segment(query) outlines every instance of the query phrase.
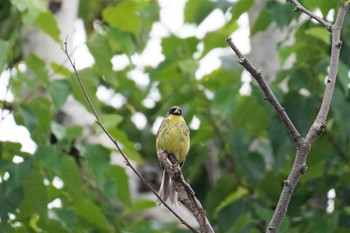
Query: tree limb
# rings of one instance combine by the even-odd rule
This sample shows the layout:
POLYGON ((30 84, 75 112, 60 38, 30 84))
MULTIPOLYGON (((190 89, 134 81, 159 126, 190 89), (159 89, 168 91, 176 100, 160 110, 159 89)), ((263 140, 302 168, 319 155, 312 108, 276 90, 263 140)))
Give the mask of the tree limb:
POLYGON ((82 90, 85 97, 91 109, 92 110, 96 120, 96 122, 115 146, 124 159, 127 166, 137 175, 139 179, 143 181, 144 183, 149 189, 175 217, 179 219, 179 221, 194 233, 199 233, 196 229, 191 226, 173 210, 172 209, 167 203, 162 200, 158 194, 158 193, 144 178, 136 169, 130 162, 126 155, 124 154, 119 145, 118 141, 114 138, 112 136, 106 129, 103 125, 87 93, 83 83, 77 70, 75 64, 72 60, 69 54, 67 46, 67 38, 64 43, 64 47, 63 50, 68 59, 68 60, 72 67, 76 77, 82 90))
POLYGON ((326 84, 324 95, 320 109, 316 118, 309 130, 301 146, 297 148, 295 159, 293 166, 287 180, 284 182, 284 186, 274 213, 266 232, 271 233, 277 232, 279 228, 287 209, 294 190, 301 176, 307 170, 306 160, 309 152, 312 146, 322 133, 326 126, 326 120, 329 110, 334 90, 338 67, 339 56, 341 47, 340 32, 346 12, 350 7, 350 0, 343 5, 339 9, 335 24, 331 26, 332 38, 332 45, 330 65, 329 73, 326 84))
POLYGON ((207 218, 204 210, 201 204, 195 196, 195 194, 193 190, 188 183, 186 183, 182 175, 180 166, 177 164, 172 164, 168 158, 168 154, 161 150, 158 154, 158 158, 166 172, 167 172, 173 181, 178 194, 178 198, 181 203, 187 207, 187 208, 193 215, 196 219, 199 225, 199 231, 202 233, 214 233, 213 229, 209 222, 207 218))
POLYGON ((296 0, 286 0, 289 2, 293 2, 291 3, 295 4, 295 11, 300 11, 306 14, 318 22, 325 27, 325 29, 331 32, 332 28, 332 24, 326 21, 322 18, 316 15, 307 9, 296 0))
POLYGON ((260 87, 263 91, 265 95, 265 99, 271 103, 278 115, 281 119, 288 131, 295 144, 299 146, 302 140, 302 138, 287 114, 284 109, 279 102, 263 77, 261 71, 255 68, 252 64, 241 52, 236 46, 230 37, 225 39, 231 48, 236 54, 238 58, 237 62, 245 68, 252 76, 256 80, 260 87))
POLYGON ((289 133, 296 145, 296 154, 292 169, 288 177, 284 182, 284 186, 272 218, 266 231, 268 233, 273 233, 277 232, 285 215, 294 190, 302 174, 306 172, 307 168, 306 161, 307 157, 312 146, 322 133, 326 126, 326 120, 329 110, 334 90, 338 66, 339 56, 341 47, 340 32, 344 19, 346 11, 350 9, 350 0, 340 7, 335 23, 332 25, 317 16, 305 8, 296 0, 287 0, 296 4, 296 9, 301 11, 313 18, 326 27, 326 29, 332 32, 332 45, 330 66, 329 73, 321 106, 317 116, 314 122, 310 128, 305 138, 302 138, 294 126, 286 113, 274 95, 262 76, 261 72, 254 67, 243 55, 235 45, 230 37, 226 39, 229 45, 238 57, 238 63, 244 67, 253 77, 258 83, 265 94, 266 99, 270 102, 275 109, 278 115, 282 120, 289 133))

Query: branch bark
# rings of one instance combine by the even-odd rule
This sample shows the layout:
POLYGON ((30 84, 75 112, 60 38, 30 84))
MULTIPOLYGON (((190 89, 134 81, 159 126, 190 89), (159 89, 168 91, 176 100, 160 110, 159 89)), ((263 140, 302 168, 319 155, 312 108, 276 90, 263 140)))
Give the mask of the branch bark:
POLYGON ((278 115, 281 119, 288 131, 295 144, 298 146, 301 144, 302 138, 287 114, 284 109, 279 102, 269 86, 264 78, 263 78, 261 70, 256 69, 251 63, 241 52, 236 46, 230 37, 225 39, 231 48, 236 54, 238 58, 237 62, 245 68, 252 76, 257 82, 265 95, 265 99, 271 103, 278 115))
POLYGON ((235 45, 231 38, 227 38, 226 41, 238 57, 238 63, 244 67, 253 77, 258 83, 265 94, 266 99, 270 102, 283 122, 289 133, 296 145, 296 153, 294 163, 288 178, 284 182, 284 186, 272 218, 266 231, 268 233, 273 233, 277 232, 286 213, 294 190, 302 174, 306 172, 307 169, 306 160, 312 146, 322 133, 326 126, 326 120, 329 110, 334 90, 338 67, 339 56, 341 47, 340 34, 346 12, 346 11, 350 9, 350 1, 348 1, 340 7, 337 15, 336 22, 332 25, 314 14, 301 5, 297 0, 288 0, 296 5, 296 9, 303 12, 323 25, 332 33, 332 47, 329 74, 326 83, 324 95, 320 109, 314 122, 311 126, 305 138, 302 138, 284 110, 272 92, 262 75, 261 71, 257 70, 243 55, 235 45))
POLYGON ((325 89, 324 95, 320 109, 316 118, 309 130, 306 136, 302 141, 302 144, 297 149, 293 166, 288 179, 284 182, 284 186, 274 213, 266 232, 271 233, 277 232, 285 215, 294 190, 301 176, 307 169, 306 160, 309 152, 312 146, 322 133, 326 126, 326 121, 330 106, 336 81, 340 51, 341 47, 340 34, 346 12, 350 7, 350 0, 340 7, 335 23, 331 26, 332 38, 330 67, 325 89))
POLYGON ((172 179, 178 194, 179 201, 189 210, 196 219, 199 225, 199 232, 204 233, 214 233, 213 229, 210 223, 207 218, 204 210, 201 204, 195 196, 195 194, 193 190, 188 183, 186 183, 182 175, 180 166, 177 164, 172 164, 168 158, 168 154, 161 150, 158 154, 158 158, 166 172, 169 174, 172 179))
POLYGON ((287 0, 287 1, 292 3, 296 6, 295 7, 294 11, 300 11, 304 13, 309 16, 313 19, 315 20, 325 27, 325 29, 331 32, 332 24, 329 22, 328 22, 322 18, 316 15, 306 8, 296 0, 287 0))

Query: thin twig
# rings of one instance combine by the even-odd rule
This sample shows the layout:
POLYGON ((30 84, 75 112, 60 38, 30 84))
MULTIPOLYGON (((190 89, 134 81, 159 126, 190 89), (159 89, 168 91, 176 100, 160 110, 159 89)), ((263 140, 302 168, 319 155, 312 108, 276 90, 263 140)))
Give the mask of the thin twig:
POLYGON ((238 58, 237 60, 239 64, 243 66, 252 76, 257 82, 263 91, 265 95, 265 99, 271 103, 287 129, 290 135, 294 142, 298 147, 301 142, 302 138, 287 114, 275 96, 271 89, 262 75, 262 72, 254 67, 250 61, 246 58, 236 46, 230 37, 226 39, 226 40, 229 45, 236 54, 238 58))
POLYGON ((314 13, 307 9, 296 0, 286 0, 289 2, 293 2, 291 3, 295 4, 295 11, 300 11, 306 14, 318 22, 326 28, 326 30, 330 31, 330 33, 332 29, 332 25, 331 23, 326 21, 322 18, 314 14, 314 13))
POLYGON ((166 203, 162 200, 158 194, 158 193, 143 177, 135 168, 130 162, 126 155, 124 154, 119 145, 119 144, 116 139, 112 137, 112 136, 105 128, 101 122, 96 110, 95 109, 88 95, 77 70, 75 64, 72 60, 68 52, 67 43, 67 38, 64 43, 64 46, 63 50, 67 57, 69 62, 71 65, 81 88, 86 99, 96 119, 96 122, 98 126, 102 129, 107 136, 113 143, 117 149, 124 159, 127 166, 135 173, 154 194, 162 203, 175 217, 179 219, 179 221, 193 232, 197 233, 198 231, 192 227, 182 218, 166 203))

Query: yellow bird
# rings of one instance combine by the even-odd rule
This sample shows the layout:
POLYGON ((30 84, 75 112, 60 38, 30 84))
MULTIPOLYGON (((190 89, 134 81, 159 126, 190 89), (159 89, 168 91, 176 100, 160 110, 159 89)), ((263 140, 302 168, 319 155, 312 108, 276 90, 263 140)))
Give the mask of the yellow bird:
MULTIPOLYGON (((156 137, 156 143, 157 153, 161 150, 165 151, 169 156, 173 155, 181 167, 186 159, 189 150, 190 144, 190 133, 185 121, 182 115, 182 109, 178 106, 174 106, 169 109, 158 130, 156 137)), ((168 198, 174 206, 177 202, 177 197, 175 187, 168 173, 164 169, 161 185, 159 191, 159 195, 165 202, 168 198)), ((157 204, 160 204, 159 200, 157 204)))

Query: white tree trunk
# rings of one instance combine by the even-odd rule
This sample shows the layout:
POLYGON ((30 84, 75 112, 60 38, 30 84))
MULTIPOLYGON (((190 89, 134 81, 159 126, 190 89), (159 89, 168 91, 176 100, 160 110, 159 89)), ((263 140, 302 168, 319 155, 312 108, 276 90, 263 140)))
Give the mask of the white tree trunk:
MULTIPOLYGON (((280 68, 280 64, 278 54, 278 43, 286 37, 286 30, 280 30, 274 22, 267 28, 267 30, 256 33, 250 40, 251 46, 251 51, 249 57, 251 61, 257 68, 262 70, 264 77, 269 82, 275 79, 275 75, 280 68)), ((262 8, 265 7, 266 1, 264 0, 256 0, 254 5, 248 13, 249 19, 250 29, 253 26, 262 8)))

